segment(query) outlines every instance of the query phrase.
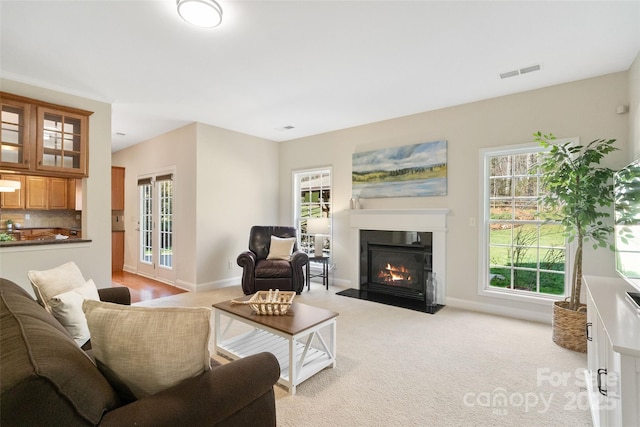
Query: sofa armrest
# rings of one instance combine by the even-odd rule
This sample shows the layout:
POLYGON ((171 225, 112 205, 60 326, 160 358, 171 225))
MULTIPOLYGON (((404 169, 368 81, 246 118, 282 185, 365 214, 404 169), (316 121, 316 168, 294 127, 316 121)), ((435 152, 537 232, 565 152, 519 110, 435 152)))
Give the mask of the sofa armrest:
POLYGON ((299 251, 295 251, 291 256, 291 260, 292 268, 297 269, 299 269, 305 266, 308 262, 308 256, 305 252, 299 251))
POLYGON ((115 303, 123 305, 131 305, 131 297, 129 288, 122 286, 115 286, 117 287, 103 288, 98 289, 98 293, 101 301, 115 303))
POLYGON ((265 352, 234 361, 214 368, 194 378, 188 379, 177 385, 156 394, 141 399, 106 413, 100 425, 107 426, 152 426, 156 427, 184 425, 195 426, 275 426, 276 422, 274 385, 280 376, 280 368, 277 360, 273 354, 265 352))
POLYGON ((255 292, 255 270, 257 258, 256 254, 251 251, 245 251, 240 254, 237 258, 237 264, 243 268, 242 281, 241 285, 243 290, 245 294, 251 294, 255 292))
POLYGON ((305 273, 303 267, 308 264, 309 260, 308 256, 305 252, 297 251, 292 254, 291 258, 292 276, 292 284, 297 294, 299 294, 304 290, 305 278, 305 273))

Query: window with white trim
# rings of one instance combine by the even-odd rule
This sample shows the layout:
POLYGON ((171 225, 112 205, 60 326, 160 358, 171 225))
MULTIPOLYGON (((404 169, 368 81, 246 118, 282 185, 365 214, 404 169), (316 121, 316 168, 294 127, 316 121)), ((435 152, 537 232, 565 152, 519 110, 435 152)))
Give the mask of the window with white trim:
MULTIPOLYGON (((331 225, 332 209, 331 199, 332 189, 331 168, 318 169, 294 172, 293 176, 294 184, 294 192, 293 196, 294 204, 294 219, 297 230, 298 242, 299 249, 313 256, 315 245, 315 235, 309 234, 307 230, 307 223, 309 218, 328 218, 331 225)), ((323 243, 323 256, 331 256, 331 231, 322 239, 323 243)))
POLYGON ((546 221, 539 216, 542 208, 537 199, 542 191, 539 172, 536 167, 538 156, 544 149, 538 145, 485 150, 481 153, 482 189, 482 211, 480 283, 480 293, 486 294, 555 299, 564 298, 566 290, 567 243, 559 223, 546 221))

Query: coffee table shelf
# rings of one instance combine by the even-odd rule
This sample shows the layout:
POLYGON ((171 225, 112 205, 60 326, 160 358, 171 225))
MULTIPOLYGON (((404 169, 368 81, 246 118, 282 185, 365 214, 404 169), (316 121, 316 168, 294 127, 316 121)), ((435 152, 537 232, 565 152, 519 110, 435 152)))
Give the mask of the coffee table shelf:
POLYGON ((245 357, 262 352, 271 352, 278 360, 281 370, 281 375, 278 383, 287 388, 290 394, 295 394, 296 386, 327 367, 336 367, 336 313, 302 304, 294 303, 291 309, 291 315, 281 316, 267 316, 253 315, 247 306, 231 306, 226 303, 214 304, 215 320, 215 352, 232 360, 245 357), (234 327, 234 323, 249 325, 242 327, 234 327), (223 323, 223 317, 229 318, 223 323))

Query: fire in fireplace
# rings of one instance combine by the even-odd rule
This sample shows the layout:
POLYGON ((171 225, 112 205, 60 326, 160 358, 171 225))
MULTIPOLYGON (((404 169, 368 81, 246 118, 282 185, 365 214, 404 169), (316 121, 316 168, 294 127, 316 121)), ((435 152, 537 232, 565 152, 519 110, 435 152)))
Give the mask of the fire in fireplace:
POLYGON ((387 263, 385 267, 379 271, 378 275, 378 279, 385 283, 392 285, 402 285, 405 283, 410 283, 412 279, 411 272, 410 270, 402 265, 397 266, 387 263))
POLYGON ((378 243, 368 242, 368 256, 367 291, 382 293, 425 301, 425 287, 427 274, 431 269, 431 254, 427 247, 418 244, 378 243))

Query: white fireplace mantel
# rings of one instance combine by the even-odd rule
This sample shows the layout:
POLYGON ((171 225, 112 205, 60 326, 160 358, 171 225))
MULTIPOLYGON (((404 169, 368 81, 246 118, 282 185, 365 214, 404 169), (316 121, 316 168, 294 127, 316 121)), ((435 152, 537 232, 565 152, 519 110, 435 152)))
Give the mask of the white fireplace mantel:
POLYGON ((360 230, 412 231, 427 232, 432 232, 433 256, 432 263, 437 283, 437 302, 444 305, 446 292, 446 238, 448 209, 355 209, 350 211, 350 240, 352 257, 355 267, 352 272, 351 283, 354 288, 360 288, 360 273, 359 269, 360 247, 360 230))

